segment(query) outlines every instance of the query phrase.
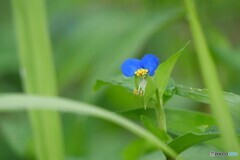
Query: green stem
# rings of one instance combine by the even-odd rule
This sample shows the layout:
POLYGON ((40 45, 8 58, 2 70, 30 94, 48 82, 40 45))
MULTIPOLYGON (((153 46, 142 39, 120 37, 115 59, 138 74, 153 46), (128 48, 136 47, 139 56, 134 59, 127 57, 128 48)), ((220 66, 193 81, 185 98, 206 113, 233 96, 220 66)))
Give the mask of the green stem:
POLYGON ((161 97, 160 99, 160 95, 158 90, 156 90, 155 95, 157 99, 156 108, 156 114, 157 118, 160 131, 160 132, 163 136, 162 135, 162 139, 165 143, 171 141, 172 139, 173 138, 169 135, 168 135, 167 131, 166 118, 163 106, 163 102, 161 97))
POLYGON ((159 97, 159 93, 157 89, 155 93, 155 94, 157 98, 156 113, 159 126, 162 131, 164 131, 164 133, 167 133, 166 119, 164 110, 162 101, 159 97))
POLYGON ((222 134, 224 145, 226 151, 240 151, 238 141, 236 136, 234 132, 234 128, 232 120, 229 109, 225 101, 224 100, 220 83, 218 79, 217 72, 213 61, 208 48, 202 29, 200 23, 198 19, 197 14, 193 0, 185 0, 185 3, 187 11, 188 12, 190 21, 189 22, 196 48, 199 61, 203 76, 206 86, 209 90, 209 92, 211 103, 211 107, 213 114, 214 115, 219 128, 222 134))
MULTIPOLYGON (((25 92, 29 94, 37 94, 49 96, 57 96, 57 88, 54 69, 51 54, 51 47, 47 28, 45 10, 45 5, 43 0, 12 0, 12 6, 15 20, 16 30, 19 49, 20 66, 21 76, 23 83, 25 92)), ((31 122, 33 133, 35 148, 36 155, 38 160, 64 160, 64 152, 62 139, 61 124, 59 114, 55 111, 35 111, 29 110, 29 117, 31 122)))
MULTIPOLYGON (((157 89, 155 92, 155 95, 157 99, 156 108, 156 112, 158 123, 160 130, 161 134, 162 132, 163 138, 164 139, 162 139, 165 143, 172 140, 172 137, 169 135, 168 135, 167 131, 166 118, 163 106, 163 102, 159 95, 159 91, 157 89)), ((173 160, 176 158, 170 156, 164 152, 163 152, 165 155, 167 159, 168 160, 173 160)))

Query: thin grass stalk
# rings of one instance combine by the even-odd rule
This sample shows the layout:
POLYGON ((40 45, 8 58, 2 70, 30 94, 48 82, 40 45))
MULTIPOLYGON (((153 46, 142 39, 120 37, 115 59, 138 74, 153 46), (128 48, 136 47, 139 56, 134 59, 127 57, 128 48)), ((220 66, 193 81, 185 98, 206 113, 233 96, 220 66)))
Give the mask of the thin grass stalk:
POLYGON ((224 147, 226 151, 239 151, 239 146, 237 137, 236 137, 233 123, 232 118, 230 114, 229 108, 224 100, 220 83, 218 77, 215 65, 209 51, 203 32, 200 23, 198 19, 197 14, 193 0, 185 0, 185 3, 189 19, 190 26, 196 49, 201 69, 205 84, 209 91, 211 102, 211 109, 212 111, 219 128, 222 134, 223 146, 224 147))
MULTIPOLYGON (((18 44, 19 48, 20 70, 22 80, 24 87, 25 92, 29 94, 36 94, 50 96, 57 96, 57 89, 55 73, 52 60, 51 49, 47 26, 46 19, 45 5, 43 0, 12 0, 12 5, 13 13, 15 20, 17 39, 18 44)), ((38 160, 64 160, 64 153, 60 118, 59 114, 55 111, 33 111, 29 110, 28 112, 31 123, 32 128, 35 147, 35 152, 38 160)))
MULTIPOLYGON (((152 133, 137 124, 126 118, 118 114, 90 104, 80 102, 69 99, 52 97, 39 96, 35 96, 20 94, 0 94, 0 112, 7 111, 17 111, 29 109, 29 108, 37 110, 41 109, 56 110, 66 113, 70 113, 80 115, 91 116, 103 119, 116 124, 128 130, 138 136, 144 139, 150 143, 157 148, 162 150, 170 156, 174 158, 177 156, 176 152, 152 133)), ((177 160, 182 160, 179 156, 177 160)))

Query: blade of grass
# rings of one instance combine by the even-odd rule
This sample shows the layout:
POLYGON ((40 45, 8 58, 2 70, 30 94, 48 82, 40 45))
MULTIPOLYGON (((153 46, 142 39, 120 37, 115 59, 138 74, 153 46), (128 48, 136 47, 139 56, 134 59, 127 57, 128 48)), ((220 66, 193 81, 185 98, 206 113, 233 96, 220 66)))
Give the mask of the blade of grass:
MULTIPOLYGON (((57 93, 55 74, 52 62, 51 51, 50 43, 47 30, 46 18, 44 5, 45 5, 43 0, 12 0, 12 4, 15 21, 19 51, 21 77, 24 85, 25 92, 29 94, 38 94, 51 96, 55 96, 57 93)), ((32 127, 35 146, 35 150, 36 154, 38 160, 64 160, 64 151, 62 141, 62 137, 60 119, 59 114, 55 111, 35 111, 29 110, 29 116, 31 123, 32 127)))
POLYGON ((58 110, 63 112, 67 112, 75 114, 86 115, 92 116, 107 120, 114 123, 119 125, 127 129, 142 138, 148 141, 155 146, 160 149, 161 149, 173 157, 177 157, 176 156, 175 152, 164 143, 151 133, 138 125, 127 119, 113 112, 108 111, 104 109, 91 105, 62 98, 53 98, 40 96, 36 96, 16 94, 6 94, 0 96, 0 111, 12 111, 28 109, 41 110, 58 110))
POLYGON ((197 15, 193 0, 185 0, 185 3, 186 7, 190 20, 189 22, 196 48, 197 53, 205 84, 209 90, 209 92, 211 103, 211 108, 217 122, 219 128, 222 134, 222 136, 224 144, 226 151, 234 151, 238 150, 239 152, 239 146, 237 138, 234 132, 234 128, 229 109, 225 101, 221 90, 221 86, 219 81, 218 78, 215 66, 211 56, 199 21, 197 15))

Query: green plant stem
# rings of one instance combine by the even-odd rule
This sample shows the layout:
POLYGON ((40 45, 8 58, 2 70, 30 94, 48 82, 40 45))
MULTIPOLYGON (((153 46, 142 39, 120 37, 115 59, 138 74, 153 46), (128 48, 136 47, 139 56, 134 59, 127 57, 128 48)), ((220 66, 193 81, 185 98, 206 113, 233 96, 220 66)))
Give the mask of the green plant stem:
MULTIPOLYGON (((17 37, 19 49, 20 67, 20 71, 22 80, 24 87, 25 92, 29 94, 38 94, 48 96, 57 96, 57 88, 54 69, 51 54, 51 47, 47 28, 45 10, 45 5, 43 0, 12 0, 13 16, 14 14, 16 29, 17 37)), ((33 133, 33 137, 35 146, 35 153, 38 160, 64 160, 64 149, 62 139, 61 124, 59 114, 55 111, 47 111, 43 110, 39 111, 35 111, 29 110, 29 116, 31 123, 33 133)))
POLYGON ((157 98, 156 112, 158 123, 161 130, 165 133, 167 133, 166 118, 164 110, 162 101, 159 97, 159 93, 157 89, 155 93, 157 98))
POLYGON ((214 115, 215 119, 222 134, 222 138, 224 143, 225 150, 228 151, 240 151, 239 148, 238 140, 234 132, 234 128, 230 113, 229 108, 228 108, 223 96, 221 86, 219 81, 218 78, 215 66, 211 56, 204 36, 200 23, 198 19, 197 14, 193 0, 185 0, 185 3, 189 19, 190 26, 195 44, 199 61, 203 76, 205 84, 209 90, 209 92, 211 103, 211 108, 214 115))

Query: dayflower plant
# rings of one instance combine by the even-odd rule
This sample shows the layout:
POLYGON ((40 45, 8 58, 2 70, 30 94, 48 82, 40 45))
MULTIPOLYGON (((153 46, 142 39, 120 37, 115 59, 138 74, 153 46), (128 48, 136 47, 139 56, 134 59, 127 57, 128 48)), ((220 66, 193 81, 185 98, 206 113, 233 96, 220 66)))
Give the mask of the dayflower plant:
MULTIPOLYGON (((148 117, 141 113, 141 120, 146 128, 155 135, 163 142, 167 144, 171 147, 175 147, 176 150, 179 151, 179 146, 183 149, 179 153, 188 147, 182 147, 182 142, 189 142, 192 136, 188 140, 189 133, 180 138, 174 139, 176 137, 172 137, 168 133, 167 123, 165 114, 164 105, 168 99, 170 99, 175 93, 180 95, 182 91, 177 93, 176 91, 177 87, 174 82, 171 78, 171 74, 176 62, 182 53, 183 49, 190 43, 188 42, 185 46, 170 57, 167 60, 160 64, 159 58, 152 54, 148 54, 144 55, 141 59, 131 58, 126 59, 122 64, 121 67, 122 72, 125 77, 120 76, 105 80, 98 80, 95 86, 96 90, 100 86, 108 84, 120 86, 129 90, 134 90, 134 94, 142 97, 138 99, 142 102, 144 109, 146 110, 148 105, 151 104, 151 108, 155 107, 156 116, 157 124, 152 121, 152 117, 148 117), (133 79, 135 82, 135 86, 133 89, 132 83, 131 85, 133 79)), ((137 110, 132 110, 129 112, 139 113, 138 107, 137 110)), ((195 139, 199 140, 198 134, 195 139)), ((196 144, 195 140, 192 144, 196 144)), ((183 111, 179 112, 180 115, 183 111)), ((192 94, 192 88, 191 90, 191 96, 192 94)), ((190 113, 186 113, 187 116, 190 113)), ((204 124, 205 127, 205 121, 204 124)))
POLYGON ((135 79, 135 83, 136 87, 134 90, 134 94, 142 96, 144 93, 147 82, 147 80, 146 80, 148 76, 154 76, 155 71, 157 68, 159 64, 159 58, 152 54, 147 54, 143 56, 141 60, 139 59, 134 58, 130 58, 124 61, 121 67, 122 73, 127 77, 134 77, 135 79))

